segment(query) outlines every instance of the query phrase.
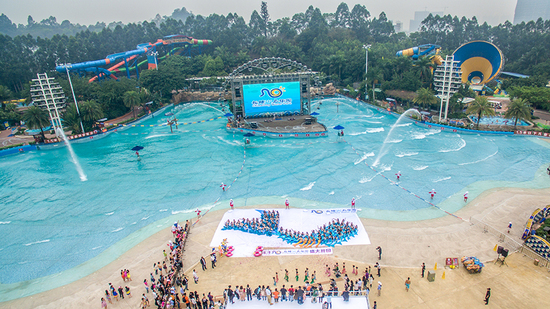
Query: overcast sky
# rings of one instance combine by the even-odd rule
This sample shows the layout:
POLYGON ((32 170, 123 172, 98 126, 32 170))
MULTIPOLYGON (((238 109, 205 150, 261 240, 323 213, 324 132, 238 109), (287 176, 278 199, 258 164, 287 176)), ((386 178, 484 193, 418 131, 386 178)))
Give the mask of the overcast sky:
MULTIPOLYGON (((195 14, 207 16, 213 13, 221 14, 236 13, 248 20, 253 10, 260 10, 261 0, 239 0, 235 1, 221 0, 197 0, 193 1, 177 0, 162 0, 158 1, 144 0, 0 0, 0 13, 4 13, 15 23, 26 24, 28 15, 32 16, 37 22, 52 16, 60 23, 64 20, 85 25, 94 24, 98 21, 108 23, 115 21, 121 21, 125 23, 151 20, 157 13, 161 15, 171 15, 174 9, 184 7, 195 14)), ((347 2, 350 11, 357 2, 366 6, 372 16, 378 16, 382 11, 386 13, 389 19, 393 21, 401 21, 406 30, 409 26, 409 21, 414 18, 414 11, 428 11, 468 17, 476 16, 480 22, 486 21, 490 24, 496 25, 507 20, 513 21, 516 0, 366 0, 360 1, 347 2)), ((292 17, 295 13, 304 12, 310 4, 320 8, 323 13, 335 11, 341 0, 279 0, 275 1, 267 1, 271 21, 283 17, 292 17)))

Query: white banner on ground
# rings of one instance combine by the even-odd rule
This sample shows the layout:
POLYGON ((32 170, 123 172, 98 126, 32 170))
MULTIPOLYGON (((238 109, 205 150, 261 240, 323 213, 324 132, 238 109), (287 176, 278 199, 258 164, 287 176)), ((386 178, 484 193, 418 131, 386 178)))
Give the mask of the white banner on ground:
MULTIPOLYGON (((370 241, 367 233, 360 219, 357 215, 357 209, 344 208, 338 209, 298 209, 274 209, 280 213, 280 227, 302 232, 310 232, 321 227, 326 224, 330 224, 333 219, 340 219, 358 226, 358 234, 342 243, 342 245, 369 245, 370 241)), ((211 241, 210 246, 214 248, 218 247, 224 239, 227 239, 228 245, 234 248, 232 257, 252 257, 255 251, 256 247, 261 246, 265 248, 311 249, 317 249, 321 250, 321 248, 297 248, 275 235, 271 236, 253 234, 237 230, 222 230, 225 222, 229 220, 237 220, 241 218, 261 218, 262 209, 234 209, 226 212, 221 220, 211 241)), ((324 253, 314 253, 317 254, 326 254, 324 253)))
POLYGON ((301 248, 299 249, 271 249, 263 250, 262 256, 273 256, 294 255, 313 255, 328 254, 332 254, 333 252, 333 248, 301 248))

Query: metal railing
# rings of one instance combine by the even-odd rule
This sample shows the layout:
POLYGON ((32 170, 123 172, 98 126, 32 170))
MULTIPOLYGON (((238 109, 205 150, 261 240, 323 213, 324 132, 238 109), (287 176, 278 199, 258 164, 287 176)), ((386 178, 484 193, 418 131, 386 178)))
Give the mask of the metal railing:
POLYGON ((472 217, 470 217, 470 224, 478 227, 482 229, 484 233, 490 234, 496 237, 500 243, 502 243, 512 252, 516 251, 522 253, 526 256, 534 260, 538 260, 539 266, 548 268, 550 272, 550 260, 543 257, 537 253, 529 247, 513 239, 505 233, 500 231, 486 223, 472 217))
POLYGON ((538 266, 548 268, 550 272, 550 261, 546 259, 537 253, 529 247, 525 245, 524 245, 520 248, 519 252, 523 253, 526 256, 534 260, 538 260, 538 266))
POLYGON ((505 233, 498 230, 490 225, 472 217, 471 216, 469 221, 471 225, 474 225, 482 229, 484 233, 488 233, 496 237, 500 243, 502 243, 512 252, 518 251, 523 245, 523 244, 515 240, 509 236, 505 233))

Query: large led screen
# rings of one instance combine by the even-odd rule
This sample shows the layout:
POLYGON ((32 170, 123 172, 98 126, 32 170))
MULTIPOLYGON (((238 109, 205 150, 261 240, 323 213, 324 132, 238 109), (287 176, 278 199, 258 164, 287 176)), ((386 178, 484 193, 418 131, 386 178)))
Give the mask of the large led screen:
POLYGON ((301 107, 300 100, 300 82, 282 82, 280 83, 256 84, 243 85, 244 112, 246 116, 257 116, 264 115, 268 113, 295 112, 299 112, 301 107))

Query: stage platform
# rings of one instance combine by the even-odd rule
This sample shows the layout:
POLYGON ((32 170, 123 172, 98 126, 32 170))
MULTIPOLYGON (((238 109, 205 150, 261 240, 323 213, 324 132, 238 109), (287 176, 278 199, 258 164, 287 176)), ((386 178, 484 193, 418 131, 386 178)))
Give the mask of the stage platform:
POLYGON ((318 123, 316 118, 308 115, 295 115, 291 116, 287 116, 276 118, 250 118, 240 121, 240 124, 232 125, 227 129, 232 129, 239 132, 242 128, 245 134, 251 131, 255 131, 278 134, 313 133, 324 133, 326 136, 327 130, 325 125, 318 123))

